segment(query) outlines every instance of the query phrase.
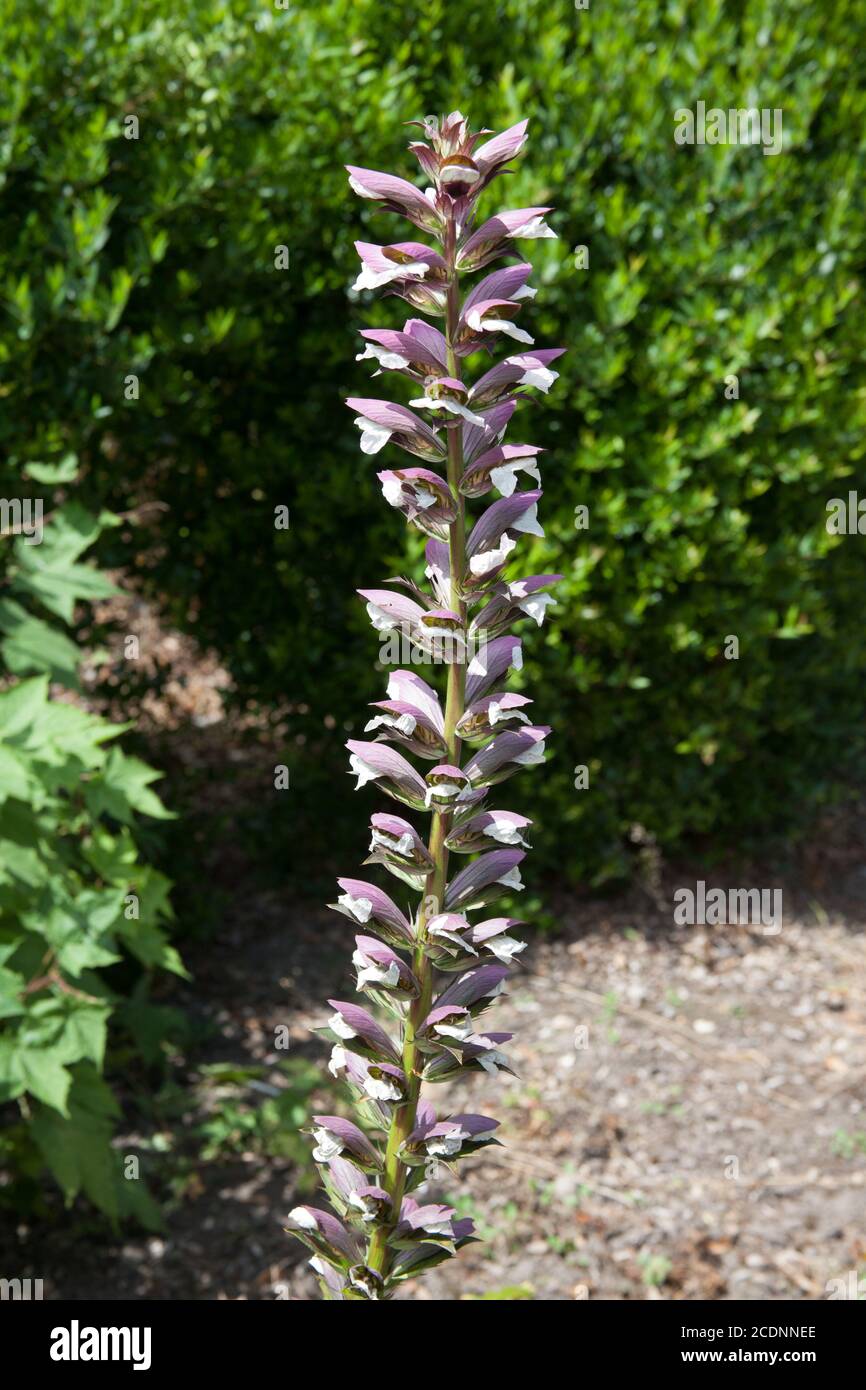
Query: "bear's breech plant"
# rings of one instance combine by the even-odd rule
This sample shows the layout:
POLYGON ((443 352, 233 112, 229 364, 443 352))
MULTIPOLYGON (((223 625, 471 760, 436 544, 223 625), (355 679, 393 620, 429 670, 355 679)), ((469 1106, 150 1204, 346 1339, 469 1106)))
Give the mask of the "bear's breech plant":
POLYGON ((350 187, 384 211, 401 214, 435 242, 356 243, 362 265, 355 290, 384 288, 444 327, 410 316, 401 330, 365 329, 363 358, 412 382, 408 406, 374 398, 349 398, 364 455, 395 445, 421 462, 379 472, 384 498, 426 536, 426 588, 407 580, 386 581, 398 587, 359 591, 382 642, 398 636, 444 677, 444 699, 413 670, 394 669, 362 739, 348 741, 352 774, 431 821, 426 839, 403 815, 373 814, 369 858, 421 899, 405 910, 381 888, 365 880, 341 879, 337 908, 357 929, 353 959, 359 991, 377 1010, 335 998, 326 1031, 333 1042, 330 1069, 352 1091, 358 1123, 332 1114, 314 1117, 314 1155, 334 1211, 301 1205, 290 1214, 291 1230, 310 1248, 324 1298, 342 1300, 390 1298, 399 1283, 454 1255, 473 1235, 473 1224, 429 1195, 440 1172, 495 1140, 497 1121, 478 1114, 438 1113, 421 1090, 473 1071, 510 1070, 504 1048, 511 1035, 489 1030, 483 1018, 525 944, 513 934, 515 918, 477 915, 497 899, 520 890, 528 818, 497 808, 494 787, 521 769, 544 761, 547 727, 532 723, 528 697, 503 689, 509 671, 521 667, 521 641, 508 630, 527 618, 541 626, 558 574, 505 578, 523 536, 539 536, 539 447, 501 442, 514 410, 532 387, 546 393, 557 376, 550 366, 563 349, 539 349, 516 318, 533 292, 528 283, 532 267, 516 255, 520 238, 553 237, 542 206, 503 211, 481 222, 476 204, 526 144, 525 120, 498 135, 472 131, 461 112, 417 122, 426 137, 409 145, 430 187, 349 165, 350 187), (464 375, 466 360, 495 350, 505 336, 517 349, 469 382, 464 375), (463 297, 460 280, 502 262, 473 283, 463 297), (466 509, 479 499, 484 509, 472 519, 466 509))

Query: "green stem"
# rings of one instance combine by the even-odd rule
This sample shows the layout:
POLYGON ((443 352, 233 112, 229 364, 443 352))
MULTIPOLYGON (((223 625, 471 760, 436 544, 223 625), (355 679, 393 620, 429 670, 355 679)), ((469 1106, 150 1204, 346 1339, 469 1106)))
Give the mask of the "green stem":
MULTIPOLYGON (((399 1213, 409 1169, 399 1159, 400 1148, 414 1128, 421 1087, 416 1044, 416 1032, 430 1010, 433 994, 433 969, 425 952, 426 922, 443 910, 449 857, 445 841, 451 828, 452 814, 434 811, 428 847, 434 867, 427 879, 417 924, 417 942, 411 966, 421 989, 407 1011, 403 1032, 402 1067, 408 1083, 408 1100, 394 1111, 388 1136, 382 1185, 389 1194, 395 1220, 399 1213)), ((452 610, 460 615, 464 635, 466 628, 466 605, 461 596, 461 582, 465 566, 465 501, 457 486, 463 471, 462 427, 459 423, 448 428, 447 478, 458 514, 449 528, 450 602, 452 610)), ((452 220, 446 228, 444 251, 449 270, 445 333, 448 350, 448 375, 460 379, 459 362, 455 351, 460 307, 456 253, 456 231, 452 220)), ((448 762, 459 766, 461 742, 455 731, 465 707, 465 659, 449 663, 444 720, 448 762)), ((390 1227, 380 1224, 372 1234, 367 1255, 367 1266, 384 1275, 388 1272, 390 1253, 387 1242, 390 1227)))

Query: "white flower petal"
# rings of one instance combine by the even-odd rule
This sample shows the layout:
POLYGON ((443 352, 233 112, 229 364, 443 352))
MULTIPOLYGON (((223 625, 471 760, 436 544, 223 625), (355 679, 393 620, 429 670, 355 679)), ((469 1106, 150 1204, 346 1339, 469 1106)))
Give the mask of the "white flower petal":
POLYGON ((529 723, 529 717, 518 709, 503 709, 499 702, 494 701, 488 706, 487 715, 491 728, 501 721, 517 719, 520 722, 529 723))
POLYGON ((535 340, 525 331, 509 320, 486 318, 483 324, 484 331, 499 331, 522 343, 533 345, 535 340))
POLYGON ((528 369, 519 380, 517 385, 527 385, 536 387, 546 394, 559 374, 543 366, 528 369))
POLYGON ((516 865, 506 873, 495 881, 506 887, 512 888, 516 891, 522 891, 525 886, 521 879, 519 866, 516 865))
MULTIPOLYGON (((506 532, 502 537, 498 548, 485 551, 471 557, 469 564, 470 570, 473 575, 482 576, 494 570, 506 560, 508 556, 516 547, 516 542, 509 537, 506 532)), ((513 529, 520 529, 515 523, 513 529)))
POLYGON ((538 504, 534 503, 512 524, 511 529, 524 534, 530 534, 541 537, 545 534, 538 521, 538 504))
POLYGON ((363 924, 370 920, 373 908, 371 900, 364 898, 355 898, 347 893, 338 897, 338 903, 346 908, 352 916, 358 923, 363 924))
POLYGON ((327 1026, 339 1037, 345 1040, 353 1039, 358 1035, 347 1022, 341 1013, 337 1011, 329 1018, 327 1026))
POLYGON ((520 828, 507 820, 497 821, 494 816, 493 822, 487 826, 486 832, 489 837, 504 845, 520 845, 525 846, 526 842, 521 835, 520 828))
POLYGON ((443 410, 462 417, 472 424, 484 428, 485 422, 483 418, 473 412, 466 406, 459 402, 448 397, 432 397, 425 394, 426 396, 409 401, 409 405, 414 408, 424 408, 436 410, 443 410))
POLYGON ((504 964, 508 964, 515 956, 525 949, 527 944, 504 934, 500 934, 484 943, 487 949, 499 960, 504 964))
POLYGON ((548 593, 538 593, 528 597, 518 604, 519 609, 535 620, 539 628, 543 623, 547 608, 556 605, 556 600, 548 593))
POLYGON ((440 1234, 446 1236, 452 1236, 453 1230, 450 1219, 444 1218, 440 1220, 432 1220, 424 1225, 424 1231, 429 1234, 440 1234))
POLYGON ((540 764, 545 761, 545 742, 542 740, 533 744, 515 757, 512 761, 522 766, 531 766, 540 764))
POLYGON ((426 1141, 425 1146, 428 1155, 438 1157, 451 1157, 460 1152, 464 1138, 468 1137, 462 1130, 451 1134, 435 1137, 426 1141))
POLYGON ((529 239, 550 238, 556 238, 556 233, 552 231, 541 216, 535 216, 522 223, 514 230, 508 234, 510 238, 525 238, 529 239))
POLYGON ((352 190, 362 197, 376 198, 379 196, 375 191, 364 184, 357 176, 350 174, 349 179, 349 183, 352 190))
POLYGON ((316 1141, 316 1146, 313 1151, 313 1159, 318 1162, 328 1162, 343 1152, 344 1146, 341 1140, 334 1133, 322 1128, 314 1129, 314 1137, 316 1141))
POLYGON ((390 351, 380 345, 368 344, 363 352, 356 355, 356 361, 362 361, 368 359, 373 359, 379 362, 383 367, 391 369, 401 369, 409 366, 409 361, 398 353, 390 351))
POLYGON ((427 273, 429 268, 426 262, 409 262, 401 264, 395 262, 392 268, 376 272, 365 264, 352 287, 353 291, 359 291, 365 289, 376 289, 397 279, 408 278, 418 279, 423 278, 427 273))
POLYGON ((372 602, 368 602, 366 605, 368 615, 375 630, 380 631, 389 631, 399 627, 399 621, 394 617, 372 602))
POLYGON ((519 459, 512 460, 505 464, 491 469, 490 478, 493 485, 505 498, 513 495, 517 484, 517 474, 521 470, 540 484, 540 473, 537 465, 531 457, 523 460, 519 459))
POLYGON ((394 1081, 388 1078, 377 1079, 368 1074, 365 1078, 363 1088, 370 1097, 377 1100, 399 1100, 402 1093, 394 1081))
POLYGON ((432 804, 435 798, 440 798, 449 799, 458 795, 463 788, 457 784, 450 782, 440 782, 433 786, 428 787, 425 796, 425 805, 428 807, 432 804))
POLYGON ((381 847, 406 858, 414 848, 414 840, 411 834, 405 833, 396 840, 390 835, 373 828, 370 846, 370 850, 381 847))
POLYGON ((354 951, 353 956, 353 963, 358 971, 357 981, 359 989, 371 984, 392 988, 398 985, 400 978, 399 965, 395 962, 391 962, 387 967, 379 964, 368 962, 360 951, 354 951))
POLYGON ((350 765, 351 771, 359 777, 354 790, 359 790, 369 782, 375 781, 379 775, 378 771, 364 762, 357 754, 350 754, 350 765))
POLYGON ((365 725, 364 732, 370 732, 381 726, 394 729, 407 736, 411 735, 415 730, 417 723, 415 717, 407 713, 397 716, 386 714, 380 715, 372 719, 365 725))
POLYGON ((360 448, 365 454, 372 455, 378 453, 385 445, 391 437, 392 431, 364 417, 356 417, 355 424, 361 431, 360 448))
POLYGON ((473 1037, 471 1022, 464 1024, 453 1024, 451 1025, 443 1023, 434 1025, 434 1031, 437 1035, 445 1037, 450 1037, 458 1041, 465 1041, 473 1037))
POLYGON ((479 180, 481 176, 480 171, 468 167, 453 165, 446 165, 441 170, 439 176, 440 183, 445 185, 451 182, 457 182, 469 184, 473 184, 479 180))
POLYGON ((361 1215, 364 1221, 371 1221, 376 1219, 378 1214, 375 1201, 369 1197, 365 1196, 353 1191, 348 1195, 348 1205, 358 1211, 361 1215))

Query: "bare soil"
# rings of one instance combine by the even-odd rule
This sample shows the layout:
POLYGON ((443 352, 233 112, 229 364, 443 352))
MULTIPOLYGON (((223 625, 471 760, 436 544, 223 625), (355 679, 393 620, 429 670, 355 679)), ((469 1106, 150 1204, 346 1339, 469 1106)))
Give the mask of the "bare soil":
MULTIPOLYGON (((866 1035, 862 962, 866 877, 857 867, 848 878, 851 914, 820 907, 788 917, 775 937, 740 928, 669 928, 640 896, 561 905, 561 935, 531 943, 531 960, 498 1010, 497 1026, 517 1032, 511 1050, 519 1076, 440 1086, 434 1099, 445 1110, 473 1109, 501 1117, 504 1146, 464 1164, 459 1184, 446 1177, 435 1193, 474 1217, 485 1241, 403 1290, 402 1298, 431 1299, 504 1296, 543 1299, 811 1299, 827 1297, 826 1284, 865 1263, 866 1035)), ((299 1196, 297 1164, 253 1151, 195 1166, 160 1236, 106 1238, 105 1231, 74 1219, 24 1232, 18 1251, 46 1282, 46 1296, 73 1298, 314 1298, 315 1282, 281 1226, 299 1196)), ((325 1049, 309 1030, 325 1021, 324 995, 346 989, 346 933, 327 911, 286 909, 273 896, 261 899, 194 962, 198 1008, 211 1013, 218 1029, 205 1054, 213 1060, 272 1065, 274 1029, 288 1023, 298 1054, 324 1059, 325 1049)))
MULTIPOLYGON (((401 1291, 400 1298, 811 1300, 828 1297, 828 1282, 866 1266, 866 1006, 866 839, 857 816, 827 816, 791 871, 760 863, 707 873, 699 865, 657 866, 650 887, 607 898, 549 893, 558 930, 531 940, 507 998, 497 1006, 496 1026, 517 1033, 510 1050, 518 1075, 440 1086, 430 1096, 442 1111, 476 1110, 502 1119, 502 1142, 429 1189, 474 1218, 484 1241, 401 1291), (673 926, 673 891, 703 878, 718 886, 781 887, 784 904, 782 929, 673 926)), ((307 1057, 323 1068, 328 1048, 311 1030, 325 1022, 325 997, 348 990, 349 933, 333 912, 257 886, 227 843, 201 842, 202 881, 217 886, 228 861, 230 885, 215 937, 182 947, 195 979, 172 999, 210 1029, 192 1061, 176 1058, 173 1087, 186 1100, 167 1122, 157 1102, 146 1124, 140 1109, 118 1146, 138 1152, 168 1214, 162 1234, 111 1233, 83 1207, 9 1230, 0 1238, 1 1265, 44 1279, 46 1297, 82 1299, 310 1299, 319 1296, 302 1251, 283 1231, 287 1211, 311 1195, 310 1168, 272 1143, 236 1140, 204 1159, 198 1128, 224 1108, 225 1088, 206 1084, 206 1064, 259 1065, 267 1078, 245 1093, 250 1104, 286 1086, 274 1030, 288 1026, 292 1061, 307 1057)), ((148 650, 173 641, 159 658, 165 676, 141 721, 172 739, 178 769, 202 764, 220 733, 222 766, 234 734, 218 693, 226 678, 213 657, 197 657, 186 640, 154 631, 148 650)), ((324 1090, 310 1101, 333 1108, 334 1096, 324 1090)), ((146 607, 138 614, 135 632, 150 621, 146 607)))

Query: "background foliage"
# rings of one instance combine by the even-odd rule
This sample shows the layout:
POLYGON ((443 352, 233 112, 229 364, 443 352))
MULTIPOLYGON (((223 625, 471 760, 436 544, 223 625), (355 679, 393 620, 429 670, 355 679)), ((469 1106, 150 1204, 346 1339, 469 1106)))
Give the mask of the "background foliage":
MULTIPOLYGON (((3 1134, 0 1152, 17 1177, 3 1197, 27 1203, 34 1181, 47 1165, 69 1202, 81 1191, 112 1218, 132 1214, 151 1225, 159 1220, 144 1183, 130 1180, 110 1142, 121 1109, 102 1074, 110 1034, 112 1049, 151 1060, 159 1055, 166 1019, 147 999, 148 976, 156 966, 182 975, 183 967, 163 928, 170 913, 166 876, 140 861, 135 838, 137 814, 160 818, 167 815, 150 785, 159 774, 114 742, 123 729, 79 707, 68 697, 77 690, 78 648, 56 623, 71 621, 77 601, 112 592, 112 583, 80 558, 111 517, 96 518, 75 502, 58 500, 46 510, 41 544, 21 535, 2 539, 1 652, 6 669, 15 676, 0 697, 0 1102, 17 1102, 18 1118, 3 1134)), ((52 492, 55 479, 75 480, 75 458, 69 454, 58 464, 26 463, 16 482, 52 492)))
POLYGON ((560 241, 538 244, 536 337, 569 346, 561 377, 547 402, 526 409, 520 437, 546 446, 546 532, 532 559, 566 575, 550 629, 528 635, 526 686, 557 735, 548 772, 529 786, 542 862, 587 883, 628 873, 635 824, 670 852, 696 838, 706 854, 795 826, 821 801, 843 793, 863 768, 863 538, 827 535, 825 505, 862 479, 864 404, 864 88, 857 55, 866 35, 863 0, 786 6, 766 0, 644 1, 577 12, 568 0, 499 0, 479 7, 438 0, 338 0, 280 8, 254 0, 4 3, 0 54, 0 469, 3 497, 42 494, 58 512, 42 548, 2 541, 3 771, 2 968, 32 980, 47 947, 76 993, 35 990, 4 1022, 4 1048, 25 1030, 41 1056, 34 1069, 4 1062, 7 1097, 26 1088, 36 1108, 30 1130, 47 1155, 65 1103, 108 1115, 110 1099, 98 1081, 106 1014, 123 1002, 107 985, 120 947, 146 965, 180 968, 162 934, 166 881, 136 858, 134 813, 160 814, 143 766, 119 753, 114 731, 70 705, 40 674, 73 689, 80 604, 104 592, 103 581, 79 556, 93 544, 105 568, 122 568, 230 667, 239 700, 289 707, 293 795, 279 798, 267 826, 282 863, 291 844, 298 878, 344 838, 358 851, 361 821, 345 812, 341 733, 361 727, 364 700, 380 694, 374 647, 353 591, 398 569, 403 523, 388 516, 339 397, 368 391, 353 332, 365 321, 400 322, 396 300, 372 309, 353 299, 354 239, 393 240, 400 224, 348 196, 344 161, 411 173, 401 121, 456 105, 491 128, 531 118, 530 156, 499 191, 507 204, 552 203, 560 241), (774 159, 751 147, 682 148, 673 143, 674 110, 710 105, 782 108, 786 145, 774 159), (166 503, 154 530, 105 523, 153 499, 166 503), (124 925, 122 895, 135 883, 150 916, 124 925), (291 530, 274 529, 274 507, 291 506, 291 530), (590 767, 590 789, 574 790, 574 765, 590 767), (727 635, 739 637, 739 661, 723 658, 727 635), (725 377, 738 375, 739 399, 725 399, 725 377), (277 247, 289 248, 290 269, 274 269, 277 247), (574 526, 578 505, 589 507, 589 529, 574 526), (575 247, 588 247, 589 269, 577 269, 575 247), (79 955, 63 957, 66 930, 79 955))
MULTIPOLYGON (((347 295, 355 267, 353 238, 388 239, 398 220, 352 205, 341 163, 403 168, 401 121, 457 102, 492 127, 529 115, 532 153, 502 191, 510 203, 552 202, 561 241, 541 244, 537 337, 569 345, 562 379, 545 405, 526 409, 526 435, 547 447, 548 539, 536 558, 568 575, 549 637, 532 641, 526 683, 557 732, 555 761, 536 786, 542 853, 577 877, 594 880, 628 870, 628 827, 637 821, 668 849, 697 834, 719 847, 783 825, 847 781, 862 750, 862 542, 825 533, 825 501, 856 485, 863 450, 863 90, 854 55, 866 27, 863 4, 634 4, 628 13, 522 0, 486 5, 339 3, 278 9, 263 4, 93 5, 83 26, 79 8, 58 0, 35 17, 18 6, 6 42, 3 234, 8 328, 28 336, 28 382, 7 394, 6 442, 37 418, 62 415, 86 466, 89 495, 118 508, 155 496, 167 503, 157 550, 113 535, 106 557, 126 562, 229 663, 243 697, 290 701, 303 744, 289 754, 302 797, 284 798, 275 825, 280 841, 320 848, 310 810, 333 803, 340 749, 322 716, 358 727, 360 698, 379 689, 372 648, 352 591, 393 571, 399 542, 339 398, 366 387, 351 335, 370 311, 347 295), (749 147, 677 147, 672 112, 697 102, 782 108, 786 147, 776 158, 749 147), (274 506, 291 505, 291 531, 273 529, 274 506), (590 791, 574 791, 572 768, 590 766, 590 791), (726 635, 739 636, 740 661, 723 659, 726 635), (577 504, 589 506, 589 530, 574 529, 577 504), (140 376, 140 399, 125 399, 128 374, 140 376), (739 376, 739 400, 725 400, 724 380, 739 376), (279 245, 290 249, 290 270, 273 268, 279 245), (589 247, 589 270, 574 268, 577 245, 589 247), (138 139, 124 139, 123 119, 138 116, 138 139)), ((399 321, 397 303, 384 304, 382 321, 399 321)))

